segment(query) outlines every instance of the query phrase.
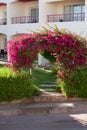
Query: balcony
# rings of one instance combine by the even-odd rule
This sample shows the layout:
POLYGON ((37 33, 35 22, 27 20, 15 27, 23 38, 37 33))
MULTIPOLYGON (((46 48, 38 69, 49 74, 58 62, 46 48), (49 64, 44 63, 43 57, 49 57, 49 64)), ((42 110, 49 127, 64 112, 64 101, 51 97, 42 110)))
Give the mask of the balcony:
POLYGON ((6 25, 7 23, 7 19, 5 17, 4 19, 0 19, 0 25, 6 25))
POLYGON ((38 17, 25 16, 21 16, 23 17, 12 17, 11 20, 11 24, 21 24, 34 23, 38 23, 39 19, 38 21, 38 17))
POLYGON ((73 14, 59 14, 51 15, 47 15, 47 22, 64 22, 77 21, 85 21, 85 13, 75 13, 73 14))

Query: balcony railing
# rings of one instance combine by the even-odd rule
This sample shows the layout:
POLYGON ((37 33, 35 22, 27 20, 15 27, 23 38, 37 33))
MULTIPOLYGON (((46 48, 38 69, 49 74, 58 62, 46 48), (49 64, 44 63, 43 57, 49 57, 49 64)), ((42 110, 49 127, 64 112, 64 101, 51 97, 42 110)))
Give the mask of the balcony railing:
POLYGON ((25 16, 21 17, 12 17, 11 19, 11 23, 14 24, 19 24, 32 23, 38 23, 38 17, 25 16))
POLYGON ((51 15, 47 15, 47 22, 62 22, 75 21, 85 21, 85 13, 75 13, 73 14, 59 14, 51 15))
POLYGON ((0 19, 0 25, 6 25, 7 23, 7 19, 5 17, 4 19, 0 19))

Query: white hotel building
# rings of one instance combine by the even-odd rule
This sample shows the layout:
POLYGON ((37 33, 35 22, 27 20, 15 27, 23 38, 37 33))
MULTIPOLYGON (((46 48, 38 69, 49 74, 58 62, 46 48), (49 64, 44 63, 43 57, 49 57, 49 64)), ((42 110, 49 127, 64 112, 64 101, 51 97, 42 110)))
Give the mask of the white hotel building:
POLYGON ((59 29, 65 28, 71 30, 69 31, 75 32, 82 35, 86 37, 87 35, 87 0, 0 0, 0 50, 5 48, 3 47, 7 45, 6 41, 10 39, 18 34, 27 33, 31 33, 31 30, 36 31, 40 30, 43 26, 47 26, 48 25, 52 26, 57 25, 59 29))

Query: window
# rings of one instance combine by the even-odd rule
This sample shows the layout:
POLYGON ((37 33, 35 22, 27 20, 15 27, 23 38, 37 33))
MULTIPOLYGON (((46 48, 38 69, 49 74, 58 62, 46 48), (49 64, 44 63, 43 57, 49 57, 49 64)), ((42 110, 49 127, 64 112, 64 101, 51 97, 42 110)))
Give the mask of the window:
POLYGON ((6 10, 3 14, 3 18, 7 18, 7 13, 6 10))
POLYGON ((31 21, 35 23, 37 23, 38 22, 39 10, 38 8, 32 8, 31 11, 31 21))
POLYGON ((65 6, 64 7, 64 21, 71 21, 71 16, 69 15, 73 13, 73 6, 69 5, 65 6))
POLYGON ((66 5, 68 6, 64 6, 64 10, 65 18, 64 17, 65 21, 84 21, 85 19, 85 5, 66 5))

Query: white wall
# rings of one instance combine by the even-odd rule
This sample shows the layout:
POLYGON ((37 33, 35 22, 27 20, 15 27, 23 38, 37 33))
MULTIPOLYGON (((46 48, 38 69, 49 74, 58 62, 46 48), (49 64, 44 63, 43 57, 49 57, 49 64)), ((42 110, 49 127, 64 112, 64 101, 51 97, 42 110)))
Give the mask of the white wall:
POLYGON ((50 27, 51 26, 57 25, 59 29, 67 29, 72 32, 74 33, 78 33, 77 34, 87 38, 87 22, 79 22, 73 21, 75 22, 65 22, 53 23, 49 23, 50 27))
POLYGON ((28 2, 26 3, 25 1, 25 11, 24 9, 25 13, 26 16, 31 16, 31 11, 30 13, 31 9, 31 8, 35 8, 39 6, 37 1, 32 1, 34 2, 28 2))
POLYGON ((0 33, 7 35, 7 25, 0 25, 0 33))
POLYGON ((16 3, 12 3, 10 7, 10 10, 11 14, 10 12, 11 17, 13 17, 24 16, 25 14, 24 8, 25 9, 24 3, 20 2, 14 2, 16 3))
POLYGON ((13 24, 9 26, 8 27, 7 29, 8 33, 9 37, 10 36, 14 35, 18 33, 20 34, 21 33, 32 33, 32 31, 40 31, 38 30, 42 28, 41 27, 39 23, 30 23, 28 24, 13 24), (10 29, 9 30, 9 28, 10 28, 10 29))

